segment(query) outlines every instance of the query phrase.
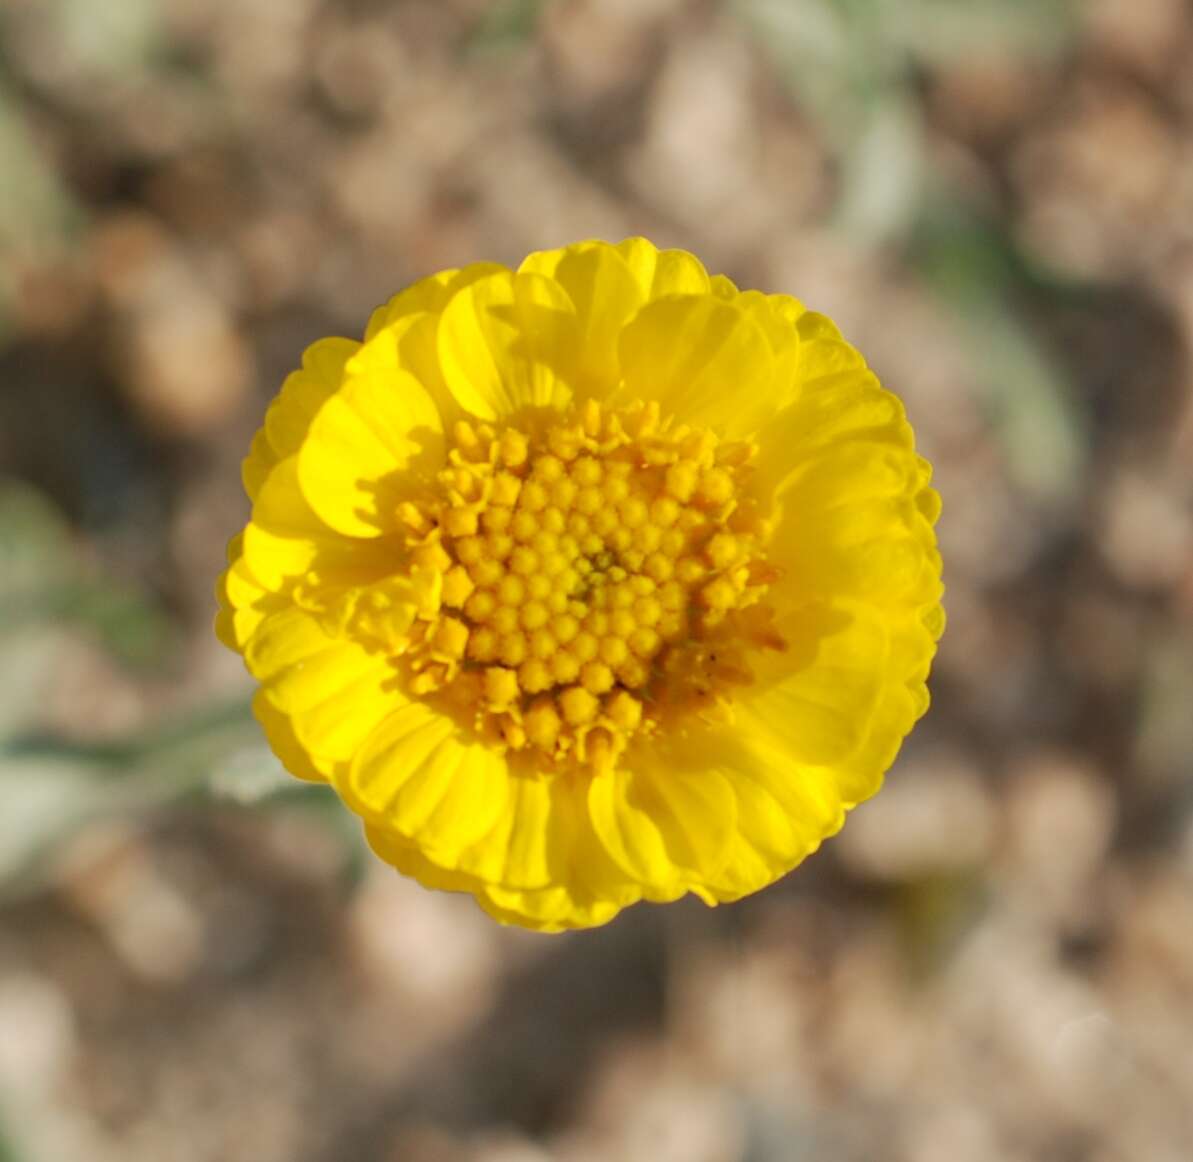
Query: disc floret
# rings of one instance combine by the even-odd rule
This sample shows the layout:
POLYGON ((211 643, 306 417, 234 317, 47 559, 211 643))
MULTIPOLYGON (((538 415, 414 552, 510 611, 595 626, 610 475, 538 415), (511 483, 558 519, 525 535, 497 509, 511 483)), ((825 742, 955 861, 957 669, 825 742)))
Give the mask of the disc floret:
POLYGON ((402 517, 413 562, 439 576, 438 605, 422 613, 401 659, 412 694, 435 698, 491 742, 541 769, 603 771, 614 766, 632 738, 683 712, 729 714, 728 686, 751 679, 740 659, 757 638, 743 639, 737 615, 762 601, 775 572, 765 563, 766 526, 745 490, 755 447, 663 419, 655 403, 608 410, 591 401, 560 422, 528 420, 505 428, 461 420, 435 495, 404 505, 402 517))

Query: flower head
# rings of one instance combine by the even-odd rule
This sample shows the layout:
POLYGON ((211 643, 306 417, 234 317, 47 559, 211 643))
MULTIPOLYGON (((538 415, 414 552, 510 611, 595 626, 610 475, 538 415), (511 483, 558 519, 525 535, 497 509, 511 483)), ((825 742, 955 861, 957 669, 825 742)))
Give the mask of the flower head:
POLYGON ((372 315, 362 343, 333 338, 313 344, 270 407, 244 466, 253 518, 231 544, 216 630, 261 683, 253 705, 273 749, 296 777, 327 782, 361 819, 379 857, 430 887, 469 891, 497 919, 546 930, 601 924, 639 898, 666 902, 691 891, 710 903, 735 899, 775 881, 841 826, 845 810, 876 792, 904 736, 927 707, 925 679, 943 621, 939 561, 932 529, 940 504, 901 408, 827 319, 787 297, 740 291, 687 254, 633 238, 615 246, 594 241, 529 256, 517 272, 486 263, 437 274, 408 288, 372 315))

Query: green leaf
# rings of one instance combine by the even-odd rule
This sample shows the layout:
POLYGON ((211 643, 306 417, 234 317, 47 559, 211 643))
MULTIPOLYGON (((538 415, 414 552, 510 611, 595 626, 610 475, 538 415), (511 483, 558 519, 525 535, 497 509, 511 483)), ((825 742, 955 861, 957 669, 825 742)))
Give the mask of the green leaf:
POLYGON ((88 572, 75 551, 65 518, 46 497, 30 486, 17 481, 0 481, 0 640, 7 640, 7 635, 25 632, 35 623, 82 626, 98 636, 102 644, 126 664, 147 665, 164 657, 172 640, 171 625, 160 608, 133 589, 88 572))
POLYGON ((465 51, 470 54, 508 52, 520 48, 535 34, 546 0, 495 0, 472 29, 465 44, 465 51))
POLYGON ((44 756, 4 757, 0 763, 0 884, 23 872, 45 850, 97 813, 112 800, 103 782, 96 779, 95 764, 89 764, 76 758, 44 756))
POLYGON ((944 307, 958 319, 984 388, 986 406, 998 434, 1011 477, 1033 500, 1049 508, 1064 508, 1075 502, 1087 456, 1086 424, 1064 370, 1039 342, 1016 305, 1039 281, 1004 234, 955 203, 929 204, 913 237, 909 258, 944 307))
POLYGON ((207 788, 214 799, 233 802, 240 805, 256 805, 292 790, 295 782, 264 743, 259 741, 230 751, 213 769, 207 782, 207 788))
POLYGON ((7 1130, 3 1118, 0 1118, 0 1162, 26 1162, 24 1154, 19 1151, 14 1141, 7 1130))

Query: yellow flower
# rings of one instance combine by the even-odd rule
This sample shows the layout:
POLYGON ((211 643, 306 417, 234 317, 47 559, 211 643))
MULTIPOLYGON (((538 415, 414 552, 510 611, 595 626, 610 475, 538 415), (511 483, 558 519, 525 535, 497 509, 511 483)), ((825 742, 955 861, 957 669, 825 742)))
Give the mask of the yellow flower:
POLYGON ((688 255, 633 238, 615 246, 595 241, 530 255, 517 272, 486 263, 425 278, 373 313, 363 343, 333 338, 314 343, 270 407, 243 470, 253 518, 231 544, 216 630, 261 684, 253 705, 272 747, 294 776, 329 783, 362 821, 378 856, 429 887, 471 892, 496 919, 545 930, 599 925, 636 900, 670 901, 691 891, 710 904, 739 898, 781 877, 841 826, 845 810, 875 793, 904 736, 927 707, 926 676, 943 623, 939 560, 932 529, 940 504, 901 408, 827 319, 789 297, 741 291, 688 255))

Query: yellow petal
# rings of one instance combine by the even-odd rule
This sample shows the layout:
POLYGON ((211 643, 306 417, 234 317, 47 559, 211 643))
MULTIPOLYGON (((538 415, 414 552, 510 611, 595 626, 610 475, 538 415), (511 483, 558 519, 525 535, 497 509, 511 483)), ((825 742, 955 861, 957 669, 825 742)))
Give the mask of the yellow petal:
POLYGON ((303 354, 302 367, 287 377, 278 395, 268 407, 262 429, 257 433, 242 472, 247 492, 253 500, 268 474, 277 463, 297 452, 315 415, 326 399, 338 389, 345 365, 360 348, 360 343, 340 338, 329 338, 313 343, 303 354))
MULTIPOLYGON (((903 739, 927 708, 928 696, 925 683, 935 650, 935 639, 932 622, 915 610, 897 616, 885 612, 881 618, 887 641, 886 660, 881 669, 878 695, 870 712, 855 733, 855 743, 848 752, 823 770, 830 777, 844 807, 849 808, 876 793, 881 788, 883 776, 894 760, 903 739)), ((742 721, 752 723, 753 737, 779 749, 786 745, 783 724, 771 718, 764 718, 758 707, 752 703, 747 706, 742 721)))
POLYGON ((253 713, 261 727, 271 749, 289 773, 305 781, 326 782, 332 764, 327 763, 328 770, 319 769, 312 757, 303 747, 295 734, 291 720, 274 706, 265 695, 263 690, 258 689, 252 700, 253 713))
POLYGON ((351 640, 328 636, 315 618, 293 607, 267 617, 248 644, 245 656, 250 671, 262 682, 262 693, 270 704, 289 719, 295 739, 320 767, 349 760, 383 720, 404 700, 394 687, 395 672, 387 656, 370 652, 351 640))
POLYGON ((594 830, 605 850, 617 866, 642 885, 644 897, 654 900, 675 899, 694 882, 703 882, 715 874, 723 863, 736 823, 734 797, 724 775, 708 768, 694 755, 662 745, 656 750, 642 744, 627 760, 630 769, 613 771, 591 779, 587 802, 594 830))
POLYGON ((459 273, 459 269, 447 269, 423 278, 399 292, 373 311, 366 326, 364 337, 366 343, 376 337, 378 333, 402 319, 425 312, 439 313, 448 298, 447 288, 459 273))
POLYGON ((251 521, 244 531, 243 556, 245 567, 259 586, 272 592, 290 591, 297 582, 315 580, 322 584, 363 585, 394 571, 400 561, 397 547, 387 540, 350 538, 334 532, 310 508, 299 484, 297 456, 291 456, 274 467, 258 494, 251 521))
MULTIPOLYGON (((797 382, 798 393, 793 402, 781 409, 767 428, 762 431, 756 473, 761 491, 774 493, 788 474, 799 469, 812 455, 830 445, 849 442, 912 450, 915 441, 899 398, 882 388, 872 373, 857 367, 839 372, 819 375, 809 382, 797 382)), ((804 369, 821 368, 836 358, 831 352, 836 346, 814 341, 800 346, 801 357, 811 347, 813 353, 804 363, 804 369)))
POLYGON ((843 341, 825 338, 814 338, 800 341, 796 366, 796 375, 802 384, 815 385, 818 380, 848 372, 863 372, 866 368, 865 361, 857 350, 843 341))
POLYGON ((782 513, 773 538, 772 561, 786 572, 776 594, 863 597, 882 606, 926 599, 911 596, 931 575, 924 570, 935 551, 931 529, 915 505, 914 459, 898 451, 855 443, 806 461, 785 483, 780 493, 782 513))
POLYGON ((296 455, 279 463, 270 473, 257 494, 252 520, 244 530, 244 561, 250 573, 265 590, 278 591, 307 572, 322 551, 334 553, 340 546, 332 531, 318 519, 306 502, 298 485, 296 455))
POLYGON ((509 807, 509 780, 504 759, 493 748, 466 737, 452 720, 423 703, 410 702, 397 709, 358 750, 348 767, 336 777, 336 788, 346 803, 370 822, 417 844, 442 866, 456 866, 451 857, 493 830, 509 807))
POLYGON ((414 878, 425 887, 441 890, 474 893, 482 886, 476 877, 457 871, 440 867, 427 858, 425 854, 408 840, 379 823, 366 823, 364 830, 367 843, 376 855, 404 875, 414 878))
POLYGON ((221 604, 221 608, 217 612, 213 620, 213 630, 218 640, 229 649, 239 650, 242 643, 235 626, 235 613, 221 604))
POLYGON ((518 889, 489 884, 473 875, 438 865, 421 850, 383 825, 365 824, 366 841, 377 856, 401 873, 432 889, 471 893, 486 912, 500 922, 547 932, 596 926, 608 922, 620 909, 638 898, 631 887, 602 897, 571 883, 540 889, 518 889))
POLYGON ((748 718, 749 727, 774 740, 794 762, 812 765, 830 765, 848 758, 862 742, 883 691, 890 644, 883 618, 867 605, 838 602, 808 603, 798 608, 782 611, 774 624, 787 643, 785 651, 760 653, 750 660, 757 680, 739 698, 740 712, 748 718))
POLYGON ((798 331, 799 321, 808 314, 807 309, 801 301, 793 296, 785 294, 769 294, 765 296, 773 312, 783 319, 798 331))
POLYGON ((797 351, 801 342, 795 323, 798 313, 793 311, 793 307, 803 309, 797 300, 764 294, 757 291, 745 291, 734 297, 734 305, 746 312, 765 334, 776 358, 790 357, 793 371, 798 360, 797 351))
POLYGON ((643 288, 617 249, 606 242, 583 242, 560 249, 530 254, 519 270, 551 278, 564 289, 574 306, 578 318, 577 341, 579 345, 576 360, 580 386, 599 397, 608 393, 618 382, 617 342, 621 329, 645 301, 643 288))
POLYGON ((903 740, 928 707, 928 694, 925 681, 934 650, 932 643, 925 638, 914 645, 917 655, 914 662, 914 672, 900 674, 896 664, 889 665, 881 697, 870 719, 868 731, 855 752, 833 770, 833 777, 846 807, 850 807, 876 794, 882 785, 883 777, 895 759, 903 740))
POLYGON ((797 763, 786 750, 770 745, 770 738, 738 727, 705 730, 690 739, 686 745, 697 748, 707 766, 723 774, 734 795, 736 823, 723 864, 702 883, 703 894, 715 900, 731 900, 760 889, 792 869, 842 824, 843 807, 832 771, 797 763))
POLYGON ((921 614, 921 621, 933 642, 938 641, 943 634, 947 620, 944 608, 939 605, 935 605, 921 614))
POLYGON ((476 892, 477 901, 486 912, 500 923, 546 932, 555 932, 600 926, 608 922, 629 903, 634 903, 638 896, 623 899, 616 896, 603 897, 574 891, 570 885, 536 890, 524 890, 485 885, 476 892))
POLYGON ((400 320, 422 313, 439 313, 457 290, 484 277, 504 272, 508 269, 496 263, 479 262, 460 269, 446 269, 421 279, 392 297, 388 302, 374 311, 366 328, 365 341, 371 340, 383 329, 391 327, 400 320))
POLYGON ((223 643, 233 649, 242 650, 263 619, 271 612, 280 608, 281 603, 277 595, 263 588, 250 573, 240 553, 244 535, 238 535, 233 542, 237 547, 234 560, 220 577, 215 590, 220 609, 216 622, 216 634, 223 643))
POLYGON ((586 869, 578 865, 585 838, 582 828, 583 803, 574 780, 517 771, 506 775, 508 791, 503 810, 489 829, 466 845, 434 843, 432 855, 436 861, 476 876, 482 882, 518 890, 537 889, 564 882, 574 882, 579 889, 585 882, 586 869))
POLYGON ((885 605, 932 599, 926 592, 940 572, 930 523, 939 513, 924 461, 914 453, 914 439, 898 398, 882 389, 872 375, 859 366, 839 371, 834 368, 852 361, 851 349, 835 341, 811 340, 800 348, 812 351, 815 364, 830 370, 801 387, 797 398, 763 429, 752 487, 763 506, 778 503, 777 523, 772 539, 771 560, 785 572, 772 594, 779 604, 790 604, 810 595, 861 596, 885 605))
POLYGON ((325 401, 312 421, 298 457, 298 481, 309 506, 327 526, 350 537, 375 537, 395 530, 400 501, 427 485, 445 459, 445 440, 438 410, 428 393, 398 365, 397 345, 393 334, 383 330, 347 364, 341 389, 325 401))
POLYGON ((615 248, 625 261, 637 280, 647 301, 673 295, 703 295, 710 291, 710 279, 704 267, 694 255, 679 249, 660 250, 645 238, 636 237, 623 240, 615 248))
POLYGON ((934 526, 939 518, 942 510, 942 502, 939 493, 929 486, 933 476, 932 464, 922 457, 916 457, 920 469, 918 487, 915 497, 915 502, 918 510, 930 526, 934 526))
POLYGON ((327 339, 313 345, 303 354, 303 369, 288 376, 279 395, 267 410, 264 425, 265 431, 278 460, 296 452, 305 438, 310 424, 325 400, 338 389, 348 363, 357 356, 361 348, 359 343, 345 339, 327 339))
POLYGON ((571 301, 559 285, 540 275, 504 273, 481 279, 455 294, 445 307, 438 323, 438 350, 443 377, 452 396, 464 410, 486 421, 509 417, 528 407, 565 407, 572 398, 571 387, 564 377, 575 372, 577 321, 571 301))
POLYGON ((657 400, 664 415, 676 415, 689 424, 709 427, 729 437, 752 435, 775 411, 773 391, 773 358, 765 334, 748 313, 735 305, 711 296, 664 299, 648 304, 622 332, 620 351, 626 399, 657 400))
POLYGON ((717 297, 730 300, 736 299, 740 292, 736 285, 726 276, 722 274, 711 276, 709 283, 709 291, 717 297))
POLYGON ((241 480, 250 501, 255 499, 263 483, 278 461, 278 456, 271 446, 264 428, 260 428, 254 435, 248 456, 241 463, 241 480))
POLYGON ((797 326, 801 339, 806 341, 816 339, 842 340, 841 332, 834 322, 826 316, 817 312, 807 311, 800 314, 797 321, 797 326))
POLYGON ((402 292, 375 312, 366 334, 370 340, 382 329, 390 330, 396 343, 399 366, 414 378, 432 398, 440 415, 444 430, 448 431, 465 413, 452 396, 445 381, 439 359, 438 342, 439 316, 443 308, 457 292, 485 278, 508 272, 506 268, 495 263, 482 262, 469 265, 461 269, 430 276, 402 292))

